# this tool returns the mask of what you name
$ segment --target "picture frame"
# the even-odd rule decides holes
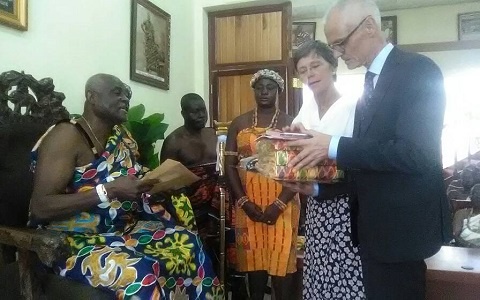
[[[292,49],[295,50],[299,48],[302,44],[308,41],[315,40],[316,26],[316,22],[293,22],[292,25]]]
[[[385,36],[387,40],[387,42],[391,43],[394,45],[398,44],[397,43],[397,16],[382,16],[381,19],[381,29]]]
[[[139,82],[166,90],[169,90],[170,68],[170,46],[171,16],[166,12],[147,0],[132,0],[131,19],[130,67],[130,79]]]
[[[465,40],[480,40],[480,11],[476,11],[478,12],[474,12],[464,13],[458,14],[458,38],[460,41]]]
[[[24,31],[28,31],[28,0],[0,0],[0,23],[19,30]]]

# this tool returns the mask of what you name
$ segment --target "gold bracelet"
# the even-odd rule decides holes
[[[250,201],[248,197],[246,196],[244,196],[238,199],[236,205],[237,203],[237,207],[241,208],[249,201]]]
[[[287,205],[284,202],[277,198],[278,199],[275,199],[273,203],[282,211],[285,211],[287,209]]]

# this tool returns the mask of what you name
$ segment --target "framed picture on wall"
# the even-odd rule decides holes
[[[469,13],[463,13],[458,15],[458,32],[459,40],[480,40],[480,12],[471,12]]]
[[[4,24],[11,27],[24,31],[28,30],[28,11],[27,6],[28,8],[27,0],[0,0],[0,23]]]
[[[131,29],[130,58],[130,79],[139,82],[167,90],[169,89],[170,55],[170,38],[171,16],[167,13],[147,0],[132,0]]]
[[[295,50],[299,48],[302,44],[308,41],[315,40],[316,24],[316,22],[293,22],[292,27],[292,49]]]
[[[381,17],[381,29],[387,39],[387,42],[389,42],[395,45],[397,44],[397,16],[384,16],[386,17]]]

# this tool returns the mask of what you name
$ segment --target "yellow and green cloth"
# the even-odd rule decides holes
[[[67,241],[71,254],[66,260],[57,262],[55,271],[62,276],[99,288],[110,290],[116,299],[128,299],[135,296],[141,299],[223,299],[223,291],[197,233],[193,230],[195,221],[190,203],[181,197],[174,198],[173,202],[178,220],[156,201],[151,201],[149,195],[144,195],[141,199],[121,202],[113,198],[111,202],[99,203],[96,207],[67,219],[46,224],[30,224],[31,226],[42,225],[49,229],[65,232],[68,236]],[[97,184],[109,182],[119,177],[128,175],[139,176],[143,174],[142,168],[136,161],[137,146],[133,139],[123,126],[115,126],[102,155],[90,164],[75,169],[67,193],[80,193],[94,188]],[[41,139],[32,151],[34,166]]]

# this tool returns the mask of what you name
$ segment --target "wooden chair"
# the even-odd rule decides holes
[[[65,94],[54,91],[55,87],[51,78],[37,80],[32,76],[22,72],[10,71],[0,74],[0,154],[0,223],[0,291],[3,299],[18,299],[18,289],[24,299],[58,299],[73,298],[77,296],[81,299],[109,299],[106,293],[88,286],[69,281],[48,271],[38,272],[38,266],[44,266],[51,267],[55,260],[66,255],[65,238],[64,234],[52,231],[30,229],[26,227],[28,216],[28,208],[33,185],[33,176],[30,170],[30,152],[36,142],[48,127],[62,119],[69,118],[69,113],[62,104]]]

